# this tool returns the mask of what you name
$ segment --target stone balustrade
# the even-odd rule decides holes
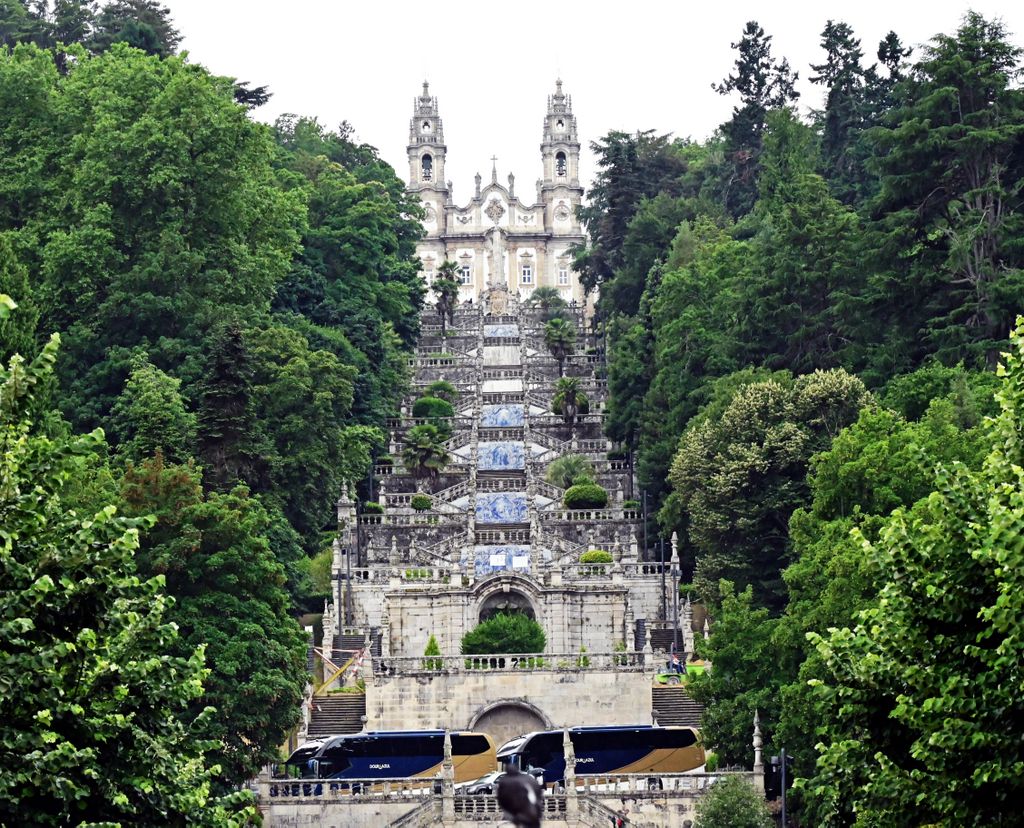
[[[458,819],[466,821],[477,821],[491,824],[504,823],[504,816],[495,795],[486,795],[470,796],[457,794],[454,798],[454,813]],[[567,799],[566,795],[545,793],[542,802],[545,821],[564,819],[567,807]]]
[[[308,800],[329,801],[333,800],[368,801],[381,799],[404,800],[422,800],[434,796],[435,779],[423,777],[401,778],[351,779],[340,780],[324,779],[294,780],[277,779],[268,774],[259,776],[258,782],[260,801],[289,801]]]
[[[546,509],[538,512],[538,517],[542,523],[560,522],[568,522],[578,524],[588,524],[597,522],[624,521],[634,522],[640,518],[639,512],[631,509],[627,510],[610,508],[606,509],[571,510],[563,509]]]
[[[576,790],[582,793],[593,793],[599,796],[625,796],[631,799],[658,799],[673,795],[693,796],[700,794],[725,777],[738,777],[754,784],[754,773],[745,771],[723,771],[714,773],[698,773],[650,774],[608,774],[592,775],[576,773]]]
[[[641,672],[646,670],[653,673],[663,665],[662,659],[655,660],[641,652],[623,651],[619,652],[593,652],[522,654],[494,654],[484,655],[373,657],[373,672],[375,679],[394,676],[466,673],[574,673],[584,671]]]
[[[421,526],[442,526],[465,525],[465,516],[460,512],[454,514],[445,512],[429,511],[424,511],[410,514],[405,514],[385,512],[384,514],[363,514],[358,516],[358,525],[363,526],[400,526],[404,527]]]

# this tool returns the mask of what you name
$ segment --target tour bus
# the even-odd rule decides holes
[[[377,731],[327,737],[303,743],[291,754],[286,764],[297,769],[301,778],[338,779],[355,779],[433,777],[442,770],[445,730],[424,731]],[[455,782],[474,780],[496,769],[496,753],[493,741],[487,734],[470,732],[451,732],[451,740]]]
[[[569,737],[574,749],[576,775],[678,773],[703,770],[705,755],[697,730],[689,727],[634,726],[578,727],[569,729]],[[498,749],[497,759],[500,765],[513,764],[524,772],[543,768],[543,777],[547,785],[559,785],[564,781],[565,767],[562,730],[529,733],[507,742]],[[652,776],[650,783],[652,787],[660,787],[660,781]]]

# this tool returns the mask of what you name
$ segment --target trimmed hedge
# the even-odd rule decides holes
[[[432,499],[430,496],[423,494],[418,494],[411,496],[410,505],[415,511],[424,511],[432,509]]]
[[[581,554],[580,559],[580,564],[607,564],[613,562],[613,557],[611,553],[605,550],[593,549]]]
[[[454,417],[454,409],[451,403],[446,400],[437,397],[429,396],[422,396],[414,402],[412,413],[415,418],[429,419],[440,418]]]
[[[384,507],[379,503],[370,501],[368,502],[363,502],[362,509],[363,514],[384,514]]]
[[[602,487],[594,483],[575,484],[566,491],[562,502],[567,509],[598,509],[605,508],[608,503],[608,492]]]
[[[625,500],[622,505],[623,510],[638,510],[641,508],[641,504],[639,500]]]

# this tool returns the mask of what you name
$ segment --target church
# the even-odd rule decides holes
[[[409,189],[420,197],[424,210],[424,237],[417,247],[424,280],[430,286],[445,259],[456,263],[461,301],[475,300],[491,287],[506,286],[509,294],[525,301],[537,286],[556,288],[567,303],[584,304],[585,297],[572,263],[572,247],[586,241],[576,213],[584,193],[579,178],[580,144],[570,96],[565,94],[559,79],[555,93],[548,98],[540,148],[542,175],[536,182],[535,193],[525,201],[516,195],[514,175],[508,174],[507,185],[498,182],[497,166],[492,166],[490,182],[483,186],[481,174],[476,174],[474,195],[466,205],[456,205],[452,198],[452,183],[445,179],[446,144],[437,99],[429,94],[429,86],[425,81],[422,95],[415,97],[407,150],[409,163]]]

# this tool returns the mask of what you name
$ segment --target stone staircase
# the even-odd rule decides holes
[[[659,725],[668,726],[687,726],[698,727],[704,707],[693,699],[683,685],[668,685],[652,687],[652,709],[657,711],[657,721]]]
[[[365,695],[361,693],[334,693],[315,697],[312,701],[312,707],[308,735],[311,739],[325,736],[359,732],[363,730],[366,711]]]

